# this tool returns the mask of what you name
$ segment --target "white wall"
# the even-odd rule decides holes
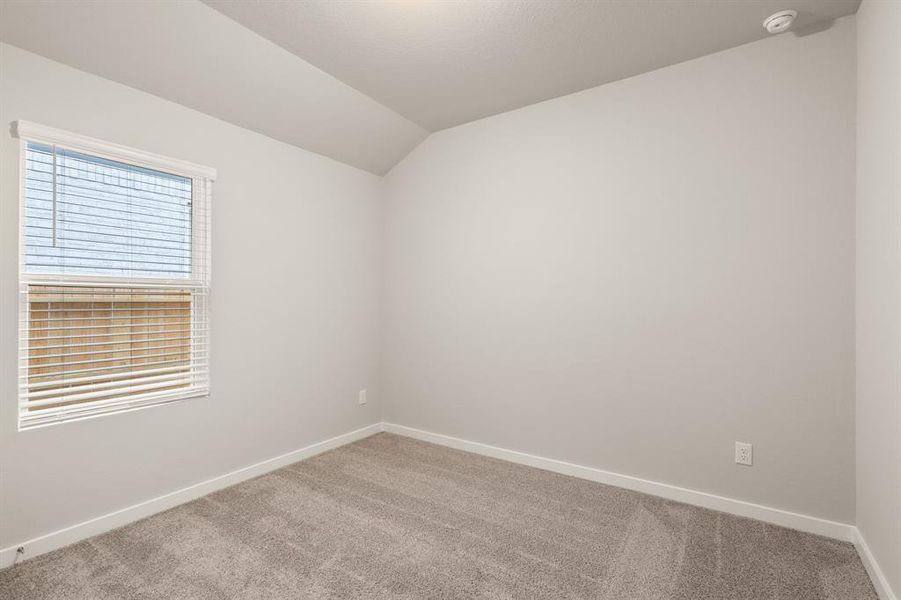
[[[901,3],[877,0],[865,0],[858,11],[857,185],[857,525],[896,594],[901,593],[901,271],[898,266],[901,255]]]
[[[383,384],[386,420],[449,435],[715,493],[849,523],[854,520],[854,212],[855,24],[852,16],[817,34],[780,36],[434,134],[387,176],[385,250]],[[733,441],[755,443],[755,467],[733,465]]]
[[[380,178],[121,85],[55,63],[4,44],[0,52],[0,322],[0,549],[378,421],[381,411],[377,386],[378,301],[381,231]],[[17,173],[18,141],[10,136],[9,123],[21,118],[218,168],[213,203],[212,396],[144,410],[17,433],[16,429]],[[357,389],[369,388],[369,405],[357,406]]]

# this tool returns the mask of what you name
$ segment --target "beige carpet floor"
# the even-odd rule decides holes
[[[852,545],[586,481],[386,434],[380,434],[251,480],[114,531],[0,571],[0,597],[4,600],[105,599],[204,599],[437,598],[663,600],[874,600],[876,596]]]

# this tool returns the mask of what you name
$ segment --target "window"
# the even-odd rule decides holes
[[[209,394],[210,200],[214,170],[21,121],[16,125],[21,144],[19,352],[18,376],[20,429]]]

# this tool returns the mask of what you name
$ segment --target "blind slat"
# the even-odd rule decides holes
[[[80,418],[87,416],[116,412],[124,409],[164,403],[186,398],[207,395],[207,386],[200,385],[179,390],[175,390],[161,393],[156,392],[135,396],[126,401],[122,399],[116,399],[48,408],[32,411],[20,406],[20,427],[28,427]]]
[[[133,392],[137,386],[148,384],[156,384],[162,382],[178,382],[191,378],[190,369],[186,366],[184,370],[163,374],[110,381],[105,381],[97,383],[86,383],[78,385],[73,385],[68,381],[57,389],[40,390],[27,392],[21,395],[29,408],[34,408],[40,405],[34,404],[35,399],[55,398],[59,401],[68,401],[87,398],[82,395],[86,392],[92,392],[98,390],[105,390],[107,395],[114,394],[116,390],[127,389]]]
[[[78,376],[84,373],[93,373],[92,378],[105,378],[114,376],[119,372],[127,372],[131,370],[137,373],[144,372],[143,367],[155,367],[159,365],[174,365],[179,368],[186,363],[185,359],[164,360],[130,364],[128,360],[118,359],[112,359],[106,362],[126,363],[109,366],[72,369],[66,370],[63,376],[67,378],[73,375]],[[59,373],[35,374],[23,374],[19,376],[20,381],[19,386],[21,390],[31,386],[42,386],[49,383],[45,379],[49,377],[58,377]],[[207,366],[207,358],[200,356],[194,356],[191,362],[196,366]],[[51,381],[56,381],[60,386],[65,380],[63,379]]]
[[[52,367],[63,367],[88,364],[96,364],[107,363],[115,361],[123,361],[128,359],[128,357],[118,357],[116,358],[100,359],[77,361],[69,361],[47,364],[35,365],[35,368],[46,369]],[[172,353],[160,353],[156,354],[143,355],[133,358],[138,359],[142,359],[166,357],[171,357]],[[199,354],[201,358],[206,358],[205,351],[201,349],[195,349],[193,353],[195,356]],[[20,368],[23,368],[23,359],[20,359]]]
[[[188,351],[184,350],[175,353],[175,349],[186,349],[205,345],[205,341],[198,340],[182,344],[176,344],[153,346],[148,346],[141,348],[133,348],[114,350],[98,350],[88,351],[74,350],[70,352],[49,354],[44,354],[32,353],[29,360],[34,363],[32,366],[39,369],[42,365],[37,361],[53,358],[80,357],[85,356],[117,354],[128,354],[137,359],[141,356],[134,356],[137,352],[148,351],[169,350],[168,354],[177,353],[179,354]],[[31,350],[39,350],[42,348],[38,347]],[[133,342],[136,344],[147,342]]]
[[[185,249],[189,244],[189,242],[164,238],[142,236],[131,234],[117,234],[98,232],[95,230],[82,230],[70,227],[66,229],[67,238],[76,241],[88,242],[95,241],[99,243],[106,241],[104,240],[95,240],[74,236],[70,234],[82,234],[99,236],[103,236],[107,238],[118,238],[126,241],[116,241],[106,240],[108,244],[125,245],[135,240],[141,240],[158,243],[154,244],[154,248],[158,247],[172,249]],[[52,231],[52,226],[26,225],[26,230],[31,230]],[[28,234],[26,231],[26,237],[36,239],[53,238],[49,235]],[[161,243],[177,244],[179,246],[175,248],[171,248],[164,246],[160,246]]]
[[[151,343],[190,340],[190,330],[187,330],[189,333],[175,336],[164,337],[152,336],[149,334],[143,339],[135,339],[135,334],[123,334],[129,336],[129,339],[119,340],[93,341],[89,342],[77,341],[68,341],[70,343],[49,345],[37,344],[32,344],[32,349],[36,351],[53,350],[64,348],[81,348],[90,347],[111,346],[115,347],[125,345],[132,346],[138,343]],[[110,336],[101,334],[100,335],[84,336],[79,336],[79,339],[88,337],[93,340]],[[33,359],[43,358],[47,355],[42,355],[35,353]],[[31,341],[41,340],[43,338],[31,338]],[[74,351],[77,355],[82,355],[80,351]]]
[[[120,379],[127,380],[137,380],[151,375],[180,372],[184,371],[189,366],[184,364],[179,366],[140,370],[125,371],[118,373],[110,373],[101,378],[96,376],[78,377],[20,384],[20,388],[26,388],[36,391],[42,391],[46,388],[50,388],[68,386],[76,386],[79,384],[88,384],[95,382],[99,379],[108,380]]]
[[[24,342],[66,340],[70,340],[74,338],[89,338],[93,339],[119,337],[131,337],[143,334],[147,332],[133,332],[112,333],[92,333],[56,336],[37,336],[22,338],[19,340]],[[166,330],[166,333],[183,333],[188,334],[193,330],[190,328],[175,329]],[[56,346],[44,346],[39,346],[44,349]],[[70,343],[62,346],[69,346],[77,344]],[[84,343],[80,342],[76,345],[84,345]]]
[[[110,214],[97,216],[128,222],[144,222],[133,218],[137,216],[154,218],[153,224],[177,228],[183,228],[191,222],[191,214],[187,211],[176,213],[177,217],[159,214],[164,211],[156,211],[142,212],[131,208],[128,213],[123,213],[121,209],[106,206],[102,203],[74,202],[71,195],[62,196],[57,192],[56,202],[59,212],[73,216],[90,214],[86,211],[80,210],[71,210],[65,207],[71,207],[75,209],[86,209]],[[39,219],[50,219],[54,203],[52,190],[30,190],[26,187],[26,192],[31,191],[35,193],[27,199],[27,208],[30,216],[34,216]]]
[[[21,402],[20,406],[30,411],[44,407],[62,404],[88,401],[101,399],[106,400],[111,400],[113,396],[120,395],[124,392],[131,394],[146,393],[154,390],[169,389],[177,387],[186,387],[199,378],[186,376],[177,379],[130,386],[123,389],[109,390],[101,390],[76,394],[69,396],[62,396],[31,400],[26,399]]]

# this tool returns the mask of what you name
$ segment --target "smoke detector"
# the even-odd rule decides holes
[[[793,10],[784,10],[773,14],[763,21],[763,27],[771,34],[777,34],[785,31],[789,29],[797,16],[797,11]]]

